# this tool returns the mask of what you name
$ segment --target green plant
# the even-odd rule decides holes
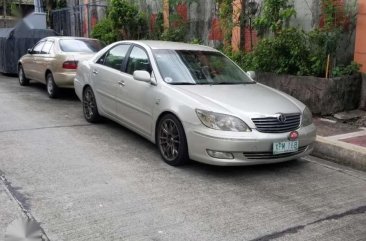
[[[118,32],[114,29],[112,21],[108,18],[107,18],[98,22],[95,26],[91,33],[91,37],[96,38],[102,41],[106,44],[109,44],[114,42],[118,40]]]
[[[111,0],[109,12],[108,17],[112,22],[113,28],[119,32],[119,39],[134,39],[143,38],[147,33],[147,25],[146,18],[143,14],[139,12],[137,7],[125,0]]]
[[[194,38],[188,43],[195,44],[199,44],[199,45],[203,44],[203,40],[198,38]]]
[[[164,30],[164,31],[161,35],[161,40],[170,41],[183,42],[186,40],[187,30],[187,24],[182,17],[177,14],[174,14],[170,15],[170,27]]]
[[[263,11],[254,21],[254,25],[260,35],[262,35],[268,31],[272,31],[276,35],[280,33],[283,28],[284,24],[292,17],[296,15],[296,12],[293,6],[293,0],[264,0],[263,5]]]
[[[217,0],[219,7],[219,12],[220,22],[223,32],[224,38],[224,42],[229,43],[231,42],[232,32],[232,30],[234,26],[233,19],[233,1],[231,0]]]
[[[182,42],[185,40],[186,32],[186,28],[182,27],[178,27],[180,28],[169,28],[165,30],[164,31],[161,35],[161,40],[168,41]]]
[[[245,69],[268,72],[274,72],[280,74],[307,75],[311,73],[309,59],[310,51],[306,34],[302,31],[295,29],[285,29],[274,38],[266,38],[260,41],[258,45],[254,48],[253,52],[245,55],[244,59],[239,60]]]
[[[163,14],[162,12],[159,12],[157,15],[154,26],[153,27],[152,31],[150,31],[149,35],[150,39],[160,39],[161,36],[164,31],[164,27]]]
[[[338,66],[333,69],[332,74],[333,77],[338,77],[348,75],[352,75],[358,73],[360,70],[361,65],[355,62],[350,62],[352,63],[346,66]]]
[[[19,8],[19,5],[15,3],[11,3],[10,7],[10,11],[11,15],[17,17],[21,17],[21,12]]]

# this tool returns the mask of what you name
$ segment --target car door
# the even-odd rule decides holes
[[[131,50],[125,70],[125,74],[123,74],[123,84],[119,89],[119,95],[121,99],[117,104],[117,111],[122,119],[143,135],[150,136],[152,128],[152,119],[153,109],[155,105],[156,87],[150,83],[138,81],[133,78],[133,72],[137,70],[145,70],[152,74],[152,70],[149,58],[147,52],[141,47],[135,45]]]
[[[36,56],[38,56],[41,52],[42,49],[46,41],[40,41],[34,46],[31,52],[27,58],[25,58],[22,64],[23,64],[23,67],[25,74],[28,78],[38,80],[36,77],[37,76],[36,72],[38,67],[35,61]]]
[[[43,49],[46,44],[47,41],[44,41],[42,46],[41,50],[36,52],[33,54],[34,60],[34,79],[44,83],[46,82],[45,79],[45,74],[46,68],[44,65],[44,60],[45,56],[44,52],[42,52]]]
[[[119,98],[119,94],[118,90],[120,86],[122,79],[122,74],[121,70],[130,47],[130,44],[121,44],[113,47],[108,51],[95,63],[91,64],[92,75],[92,79],[94,90],[98,100],[99,100],[98,105],[105,113],[114,117],[118,116],[117,111],[117,102]]]
[[[41,82],[46,83],[46,78],[45,74],[47,69],[49,69],[49,67],[54,59],[54,55],[52,49],[54,42],[53,40],[50,40],[46,41],[38,57],[34,57],[36,58],[37,70],[35,78],[39,79]]]

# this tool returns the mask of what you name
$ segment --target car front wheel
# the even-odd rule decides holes
[[[157,135],[157,144],[159,148],[160,153],[165,162],[170,165],[174,166],[178,166],[186,164],[189,160],[187,143],[185,134],[184,129],[181,123],[173,114],[168,114],[161,118],[158,124]]]
[[[18,77],[19,83],[22,87],[23,86],[29,85],[29,80],[30,79],[26,78],[23,67],[21,66],[23,65],[19,65],[18,72]]]

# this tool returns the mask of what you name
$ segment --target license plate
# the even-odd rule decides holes
[[[273,154],[275,155],[279,154],[295,152],[298,151],[299,142],[297,141],[285,141],[281,142],[277,142],[273,143]]]

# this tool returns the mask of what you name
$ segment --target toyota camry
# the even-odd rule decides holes
[[[121,41],[110,45],[101,50],[90,60],[84,61],[79,65],[74,83],[76,93],[82,102],[85,119],[90,122],[98,122],[102,116],[111,119],[132,130],[156,144],[164,161],[173,166],[183,165],[190,159],[205,163],[217,165],[250,165],[289,161],[310,154],[313,149],[316,133],[310,110],[301,102],[286,94],[256,82],[252,79],[251,75],[245,72],[219,51],[210,47],[183,43],[156,41]]]

